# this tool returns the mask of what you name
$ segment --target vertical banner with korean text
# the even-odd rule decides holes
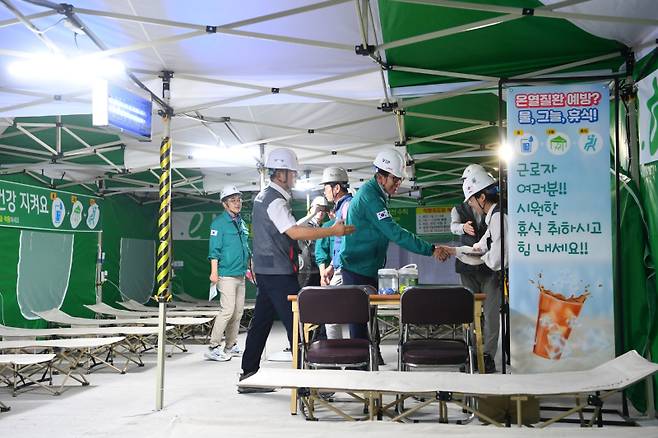
[[[525,373],[589,369],[614,357],[614,322],[611,231],[609,93],[607,86],[600,84],[509,88],[507,103],[508,125],[508,140],[514,152],[508,168],[509,255],[511,346],[511,363],[513,371]]]

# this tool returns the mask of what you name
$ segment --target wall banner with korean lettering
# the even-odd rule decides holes
[[[100,232],[102,228],[101,218],[102,202],[100,198],[75,194],[59,190],[43,188],[24,184],[0,180],[0,226],[17,228],[59,231],[90,232]]]
[[[527,373],[589,369],[615,357],[611,228],[609,106],[609,90],[604,84],[581,84],[579,85],[522,87],[508,89],[507,111],[508,117],[508,140],[514,152],[508,168],[509,269],[511,361],[513,371]]]

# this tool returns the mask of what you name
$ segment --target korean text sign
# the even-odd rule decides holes
[[[23,184],[5,181],[0,181],[0,226],[30,229],[71,231],[86,232],[101,232],[101,203],[100,198],[85,196],[62,191],[42,188]]]
[[[607,86],[600,84],[512,88],[508,90],[508,140],[514,152],[508,168],[508,185],[510,293],[511,350],[512,368],[518,372],[538,372],[588,369],[614,357],[614,335],[609,154],[609,92]]]

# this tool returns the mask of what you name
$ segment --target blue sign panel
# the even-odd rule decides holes
[[[117,129],[122,133],[146,140],[151,140],[152,112],[152,101],[135,94],[115,85],[109,84],[105,81],[101,81],[94,85],[93,100],[93,125],[98,126],[108,126]]]
[[[108,87],[108,119],[109,125],[119,129],[128,134],[149,139],[151,138],[151,127],[152,101],[129,92],[121,88],[110,84]]]

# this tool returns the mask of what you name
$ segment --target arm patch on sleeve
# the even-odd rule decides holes
[[[210,234],[210,236],[216,236],[218,235],[218,231],[214,229],[211,229]]]
[[[382,210],[384,211],[377,212],[377,216],[378,220],[382,220],[391,217],[388,211],[389,210]]]

